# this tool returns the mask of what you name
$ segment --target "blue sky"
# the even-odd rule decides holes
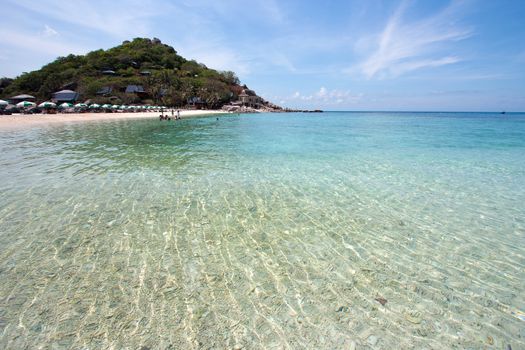
[[[468,0],[460,1],[414,0],[333,0],[321,1],[233,0],[211,1],[128,0],[124,1],[2,0],[2,20],[0,24],[0,76],[14,77],[25,71],[35,70],[59,56],[71,53],[81,54],[100,48],[108,49],[134,37],[157,37],[177,50],[182,56],[204,63],[210,68],[235,71],[243,82],[270,101],[292,108],[320,108],[330,110],[362,110],[525,111],[525,0]]]

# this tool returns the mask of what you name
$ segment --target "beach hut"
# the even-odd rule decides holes
[[[125,93],[128,94],[134,94],[140,97],[145,97],[148,95],[143,86],[141,85],[128,85],[125,90]]]
[[[96,95],[107,96],[108,96],[112,93],[113,89],[113,88],[109,86],[104,86],[106,87],[103,87],[96,92]]]
[[[53,93],[53,95],[52,100],[57,103],[67,102],[74,103],[79,97],[79,93],[71,90],[63,90]]]
[[[193,108],[198,109],[202,109],[205,104],[205,103],[201,98],[197,96],[194,96],[187,99],[187,104]]]
[[[22,94],[20,95],[14,96],[8,99],[11,103],[16,105],[17,104],[20,102],[26,101],[30,101],[31,102],[36,100],[36,98],[34,96],[26,94]]]

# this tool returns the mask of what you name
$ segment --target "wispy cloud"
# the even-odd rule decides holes
[[[59,35],[59,34],[56,30],[52,28],[48,25],[47,24],[44,26],[44,30],[41,33],[42,36],[45,37],[50,37]]]
[[[43,1],[17,0],[14,4],[39,15],[44,18],[51,19],[68,24],[102,32],[112,37],[123,38],[136,37],[147,33],[150,23],[147,19],[163,13],[173,6],[167,2],[163,2],[147,0],[131,0],[124,2],[118,1],[104,2],[103,7],[99,3],[83,0],[71,1],[51,0]]]
[[[219,70],[225,70],[234,71],[238,74],[243,75],[248,75],[251,71],[249,63],[246,59],[242,57],[235,51],[225,46],[218,44],[209,43],[205,45],[199,45],[198,42],[190,42],[192,41],[181,44],[181,52],[184,56],[205,64],[211,68]]]
[[[462,40],[471,36],[473,32],[471,28],[464,28],[454,25],[455,20],[459,15],[463,3],[459,1],[454,1],[446,8],[434,15],[414,22],[405,21],[404,16],[411,3],[407,0],[403,0],[396,10],[388,20],[381,34],[371,38],[364,38],[359,42],[361,47],[374,47],[366,59],[356,66],[346,71],[351,72],[359,71],[368,78],[377,78],[394,77],[418,69],[441,66],[456,63],[462,60],[457,56],[446,55],[439,57],[439,50],[443,48],[444,44],[448,44]]]
[[[13,30],[8,30],[0,28],[0,35],[3,39],[3,44],[19,49],[26,50],[30,52],[37,52],[44,54],[55,56],[64,55],[74,53],[78,54],[85,53],[87,49],[86,47],[65,41],[59,40],[58,35],[45,35],[45,31],[40,34]]]

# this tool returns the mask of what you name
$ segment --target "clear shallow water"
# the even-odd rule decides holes
[[[178,122],[122,121],[0,132],[0,348],[18,349],[121,348],[183,349],[194,348],[351,348],[474,348],[525,348],[525,114],[384,113],[329,113],[321,114],[250,115],[186,120]],[[383,307],[377,298],[388,300]]]

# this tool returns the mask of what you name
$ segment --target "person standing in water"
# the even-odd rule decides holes
[[[180,116],[180,112],[181,111],[177,110],[177,118],[175,119],[180,119],[181,117]]]

